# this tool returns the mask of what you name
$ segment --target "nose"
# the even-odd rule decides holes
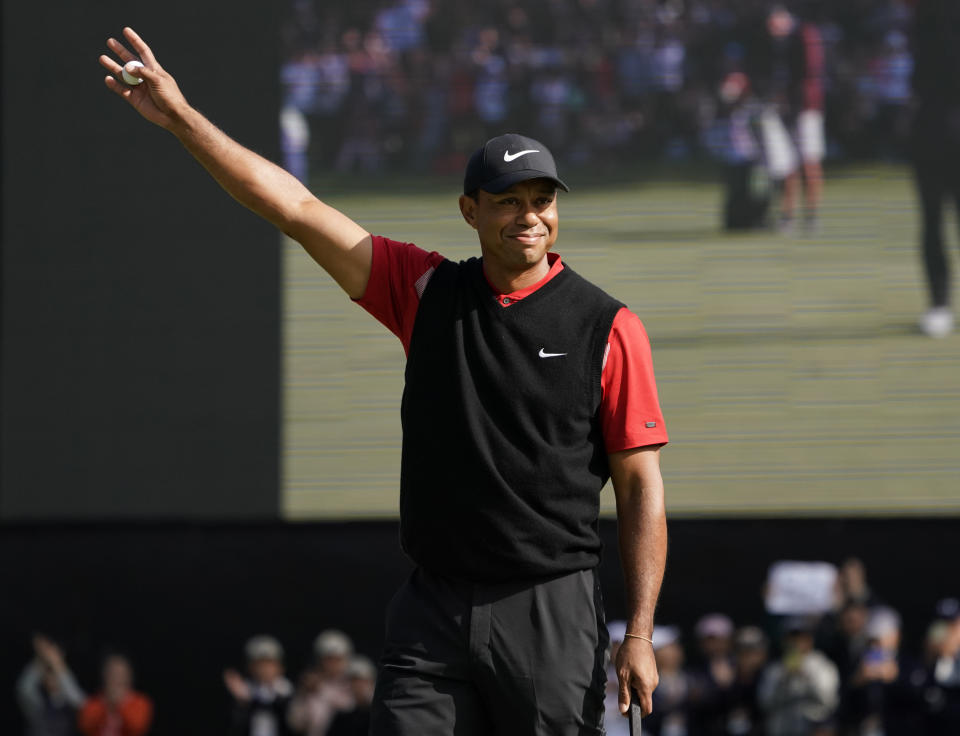
[[[518,215],[517,222],[527,226],[534,226],[540,223],[540,219],[535,207],[534,207],[532,203],[525,203]]]

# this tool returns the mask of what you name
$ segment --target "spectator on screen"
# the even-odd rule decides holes
[[[33,640],[34,656],[24,669],[17,682],[17,696],[26,726],[26,736],[70,736],[75,733],[76,714],[86,697],[66,663],[61,649],[51,640],[38,634]]]
[[[754,626],[745,626],[738,630],[734,638],[734,664],[735,676],[727,698],[724,719],[725,734],[732,736],[759,736],[763,734],[763,720],[758,701],[757,694],[760,678],[767,663],[768,655],[768,641],[762,630]]]
[[[128,658],[118,654],[112,654],[105,659],[102,669],[103,690],[86,701],[80,711],[78,718],[79,729],[83,736],[142,736],[149,731],[153,717],[153,706],[151,700],[145,695],[133,689],[133,670]]]
[[[702,660],[702,664],[691,673],[696,685],[691,697],[697,733],[707,736],[721,735],[726,732],[725,719],[727,700],[735,680],[735,668],[732,653],[734,625],[729,617],[721,613],[712,613],[702,617],[696,624],[695,631]]]
[[[786,620],[784,627],[783,657],[765,670],[758,687],[758,701],[766,716],[766,732],[768,736],[832,736],[835,732],[833,721],[839,698],[839,676],[836,666],[822,653],[814,649],[814,635],[815,621],[807,617],[796,616]]]
[[[346,674],[354,704],[352,708],[338,712],[330,725],[328,736],[367,736],[370,729],[371,707],[376,679],[376,668],[369,658],[358,654],[350,660]]]
[[[781,213],[781,228],[792,229],[801,185],[804,189],[805,227],[814,229],[820,202],[823,178],[821,164],[825,154],[823,46],[818,28],[814,24],[804,22],[784,5],[771,4],[759,39],[753,43],[754,52],[750,64],[750,76],[769,109],[761,122],[771,177],[782,182]]]
[[[315,665],[303,674],[289,709],[288,722],[294,732],[308,736],[325,736],[336,713],[353,707],[353,700],[346,674],[354,646],[348,636],[340,631],[331,629],[320,633],[314,643]]]
[[[245,646],[249,677],[245,678],[235,670],[225,670],[224,681],[234,700],[230,729],[231,736],[287,736],[288,732],[285,715],[293,693],[293,686],[284,676],[283,649],[280,643],[271,636],[262,635],[251,638]]]

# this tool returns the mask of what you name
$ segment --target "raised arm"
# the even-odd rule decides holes
[[[637,691],[643,716],[652,711],[652,694],[658,683],[658,675],[651,641],[654,623],[654,612],[664,572],[667,546],[667,536],[663,486],[659,464],[659,446],[649,446],[609,454],[617,511],[619,547],[626,589],[627,615],[627,633],[634,635],[625,639],[619,650],[616,665],[619,682],[619,701],[621,712],[626,712],[630,699],[630,688]]]
[[[151,50],[129,26],[122,32],[136,56],[121,41],[111,38],[106,43],[116,58],[104,54],[99,63],[111,73],[105,79],[106,86],[125,100],[146,119],[174,134],[188,151],[199,161],[227,192],[245,206],[299,242],[315,261],[329,273],[351,298],[360,298],[365,291],[371,268],[372,246],[370,234],[342,213],[318,200],[305,186],[283,169],[237,143],[189,105],[172,76],[160,66]],[[122,67],[137,59],[137,54],[144,65],[142,69],[127,68],[144,81],[141,85],[130,87],[122,81]]]

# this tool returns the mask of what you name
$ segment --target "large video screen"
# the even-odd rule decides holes
[[[398,504],[404,352],[399,340],[344,295],[302,250],[228,197],[171,135],[148,124],[105,88],[97,56],[127,22],[142,33],[193,104],[238,141],[275,160],[368,230],[459,260],[480,254],[476,233],[462,221],[457,203],[467,158],[485,139],[506,131],[522,132],[549,146],[571,191],[561,194],[558,251],[568,265],[625,303],[643,320],[652,345],[659,395],[671,441],[661,455],[671,515],[954,514],[960,512],[960,345],[949,308],[931,312],[931,303],[956,291],[920,244],[936,242],[929,191],[926,239],[915,162],[916,76],[937,88],[911,38],[918,32],[910,3],[812,4],[785,24],[766,4],[559,0],[484,4],[409,0],[171,3],[136,11],[114,0],[92,5],[4,3],[2,296],[0,306],[0,520],[395,518]],[[943,213],[944,262],[956,263],[955,215]],[[52,53],[38,56],[27,28],[41,28]],[[231,33],[211,34],[228,15]],[[804,58],[805,65],[767,63]]]
[[[960,371],[960,339],[925,336],[917,326],[929,303],[918,251],[919,209],[908,153],[911,11],[860,18],[824,3],[815,16],[795,19],[794,36],[821,54],[823,192],[818,205],[808,186],[809,143],[793,141],[798,179],[787,176],[768,120],[771,104],[755,66],[776,23],[765,15],[748,15],[743,4],[599,3],[574,2],[495,4],[393,0],[362,3],[292,3],[281,27],[281,125],[285,162],[323,198],[371,231],[458,259],[480,254],[476,234],[461,220],[457,205],[466,157],[490,135],[519,131],[549,145],[572,192],[560,196],[561,234],[556,247],[566,263],[628,305],[643,320],[652,344],[659,394],[671,440],[661,456],[671,514],[925,514],[960,511]],[[398,340],[348,298],[292,241],[283,243],[284,340],[283,514],[290,519],[394,516],[398,506],[404,352]],[[748,196],[766,214],[738,223],[729,221],[732,196]],[[795,218],[781,216],[788,187],[794,187]],[[603,492],[605,512],[613,510],[610,488]]]

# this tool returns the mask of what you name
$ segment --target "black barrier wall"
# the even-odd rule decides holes
[[[277,517],[279,396],[279,239],[273,229],[233,202],[183,150],[171,135],[149,124],[105,88],[98,58],[109,35],[119,36],[125,23],[134,26],[153,46],[161,63],[174,73],[191,102],[239,140],[275,159],[277,143],[276,23],[274,5],[266,2],[170,2],[138,6],[117,2],[3,2],[3,201],[0,432],[0,519],[101,518],[273,518]]]
[[[223,733],[229,704],[221,679],[224,666],[242,667],[242,645],[249,636],[269,631],[287,647],[289,673],[295,677],[306,662],[313,637],[324,627],[340,627],[354,637],[359,650],[377,658],[381,644],[385,609],[394,591],[412,568],[398,547],[396,522],[373,523],[228,525],[6,525],[0,532],[0,734],[19,734],[13,691],[15,676],[28,659],[30,633],[40,630],[60,640],[84,687],[95,688],[98,658],[110,646],[126,651],[135,663],[140,687],[154,698],[158,711],[153,736]],[[952,563],[958,552],[956,520],[673,520],[667,573],[657,617],[659,624],[681,624],[689,646],[693,622],[704,613],[723,610],[739,624],[766,624],[760,592],[770,563],[782,559],[841,561],[852,554],[864,560],[872,588],[880,598],[900,611],[905,622],[905,645],[916,651],[937,599],[960,591]],[[614,522],[604,521],[600,527],[607,552],[601,574],[609,619],[625,615]]]

